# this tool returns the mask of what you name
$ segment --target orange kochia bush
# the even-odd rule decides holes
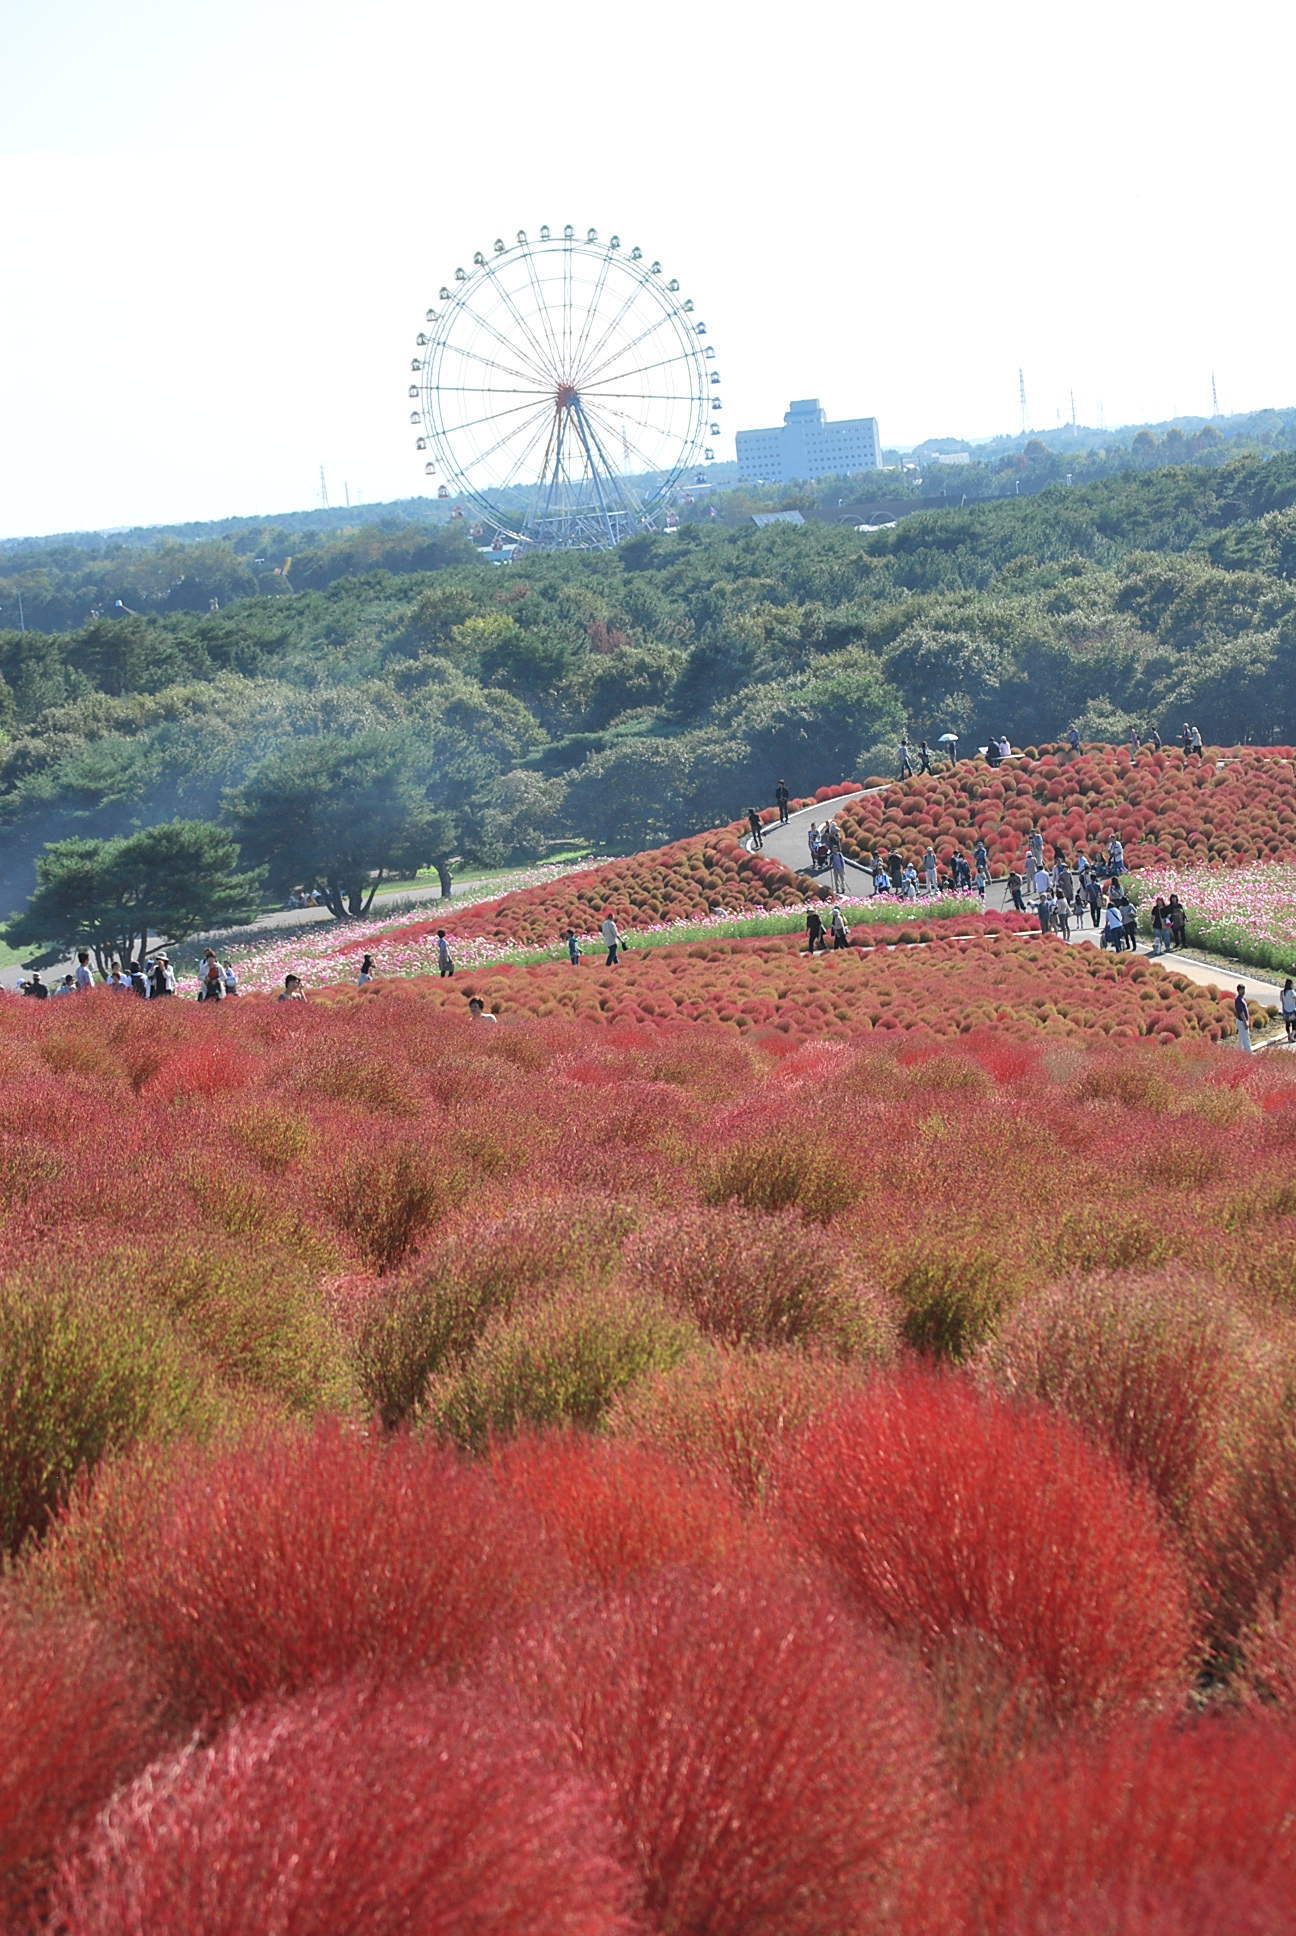
[[[838,819],[846,851],[855,858],[892,850],[917,861],[930,844],[944,863],[957,843],[968,853],[978,836],[986,842],[992,867],[1000,873],[1022,865],[1029,833],[1039,827],[1050,859],[1055,848],[1071,859],[1082,846],[1093,857],[1114,834],[1122,840],[1129,868],[1174,862],[1233,862],[1286,859],[1296,855],[1296,776],[1290,749],[1239,748],[1186,761],[1179,750],[1144,751],[1132,765],[1127,748],[1099,746],[1073,756],[1067,749],[1046,749],[1040,757],[1015,760],[993,770],[972,760],[866,795],[843,809]]]
[[[1220,997],[1134,958],[1064,945],[1041,934],[1030,916],[960,917],[857,931],[855,945],[808,960],[801,958],[805,938],[796,934],[628,950],[617,970],[605,972],[598,957],[575,971],[565,962],[523,966],[504,964],[459,974],[453,984],[426,977],[389,982],[373,992],[339,988],[324,998],[345,1004],[377,999],[458,1009],[474,994],[501,1015],[567,1016],[594,1023],[691,1024],[717,1021],[758,1036],[852,1040],[879,1030],[962,1036],[979,1027],[1123,1040],[1201,1035],[1221,1039],[1231,1020]]]
[[[732,828],[686,838],[664,847],[617,860],[479,904],[454,917],[453,932],[459,941],[480,937],[506,944],[548,944],[573,929],[581,935],[594,931],[609,913],[623,926],[639,928],[705,916],[718,906],[730,911],[788,905],[826,896],[827,891],[762,853],[747,853]],[[393,943],[416,942],[446,925],[445,914],[395,930],[386,938]]]

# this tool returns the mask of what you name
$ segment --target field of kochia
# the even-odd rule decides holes
[[[213,1006],[111,995],[0,1004],[0,1928],[5,1936],[1177,1936],[1290,1936],[1296,1882],[1296,1056],[1238,1054],[1220,998],[1150,964],[1044,938],[1019,918],[970,915],[857,931],[864,946],[807,959],[795,933],[511,967]],[[763,875],[720,834],[618,865],[675,909]],[[582,892],[579,876],[474,913],[483,934],[551,937]]]

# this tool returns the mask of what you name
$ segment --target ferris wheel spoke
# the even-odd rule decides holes
[[[504,302],[539,361],[540,368],[551,382],[557,381],[557,373],[551,369],[547,362],[547,353],[544,345],[521,312],[508,288],[488,264],[487,274],[496,290]],[[541,308],[542,316],[548,314]]]
[[[572,375],[578,386],[585,380],[586,369],[603,351],[606,345],[625,317],[640,298],[647,281],[636,272],[633,286],[605,327],[597,343],[588,354],[586,364]]]
[[[465,394],[493,396],[520,395],[542,397],[551,402],[554,394],[549,387],[535,387],[524,389],[507,389],[490,386],[477,386],[449,385],[437,383],[435,387],[437,394]]]
[[[573,369],[578,369],[584,356],[589,334],[594,321],[614,258],[609,251],[603,258],[573,352],[571,361]]]
[[[552,412],[552,405],[548,401],[522,424],[513,426],[484,451],[480,452],[477,459],[479,464],[487,461],[520,436],[525,436],[534,422],[544,422]]]
[[[486,357],[477,352],[458,345],[445,345],[438,360],[438,366],[448,356],[453,355],[481,364],[489,370],[496,370],[503,374],[513,376],[525,382],[536,373],[516,369],[493,358]],[[539,387],[548,394],[551,387],[545,377]],[[434,389],[454,386],[443,386],[438,381],[431,384]]]
[[[595,368],[585,373],[583,381],[586,385],[597,382],[605,371],[613,372],[620,363],[658,330],[667,325],[675,325],[677,320],[673,311],[666,310],[628,342],[614,351]],[[639,374],[637,368],[625,374]]]
[[[612,421],[604,426],[605,433],[621,440],[623,454],[628,458],[632,451],[639,461],[643,471],[651,473],[671,468],[653,460],[630,435],[625,425],[632,423],[654,435],[660,435],[660,428],[643,423],[638,419],[614,412],[601,413],[587,406],[587,413],[597,425],[601,414],[606,414]]]
[[[542,366],[531,365],[524,346],[511,341],[486,317],[475,311],[468,311],[461,298],[458,308],[469,315],[471,322],[491,337],[509,354],[530,366],[527,373],[546,385],[549,381],[549,372]],[[455,353],[471,356],[476,353],[466,349],[457,349]],[[478,358],[482,361],[490,361],[486,358]],[[514,370],[511,374],[521,374]]]
[[[641,364],[619,376],[612,372],[596,381],[588,382],[582,386],[582,394],[600,395],[613,394],[603,390],[602,384],[617,381],[638,381],[656,371],[681,363],[697,367],[697,360],[691,350],[685,350],[669,357],[645,364]]]
[[[438,427],[442,435],[448,437],[464,433],[484,425],[493,425],[506,417],[525,412],[529,413],[552,408],[552,401],[546,393],[544,403],[512,405],[503,410],[490,412],[477,418],[451,424],[442,423]]]
[[[557,412],[547,411],[535,431],[514,462],[510,470],[499,487],[501,490],[510,488],[519,481],[519,474],[546,433],[552,438]]]
[[[555,383],[561,380],[561,354],[550,313],[550,305],[546,302],[529,249],[524,256],[525,265],[535,300],[538,315],[549,345],[548,355],[552,359],[549,368]]]

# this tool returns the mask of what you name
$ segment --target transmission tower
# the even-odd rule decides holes
[[[1021,435],[1026,436],[1028,419],[1027,410],[1027,400],[1023,369],[1019,366],[1019,394],[1021,429]]]
[[[1220,414],[1215,373],[1212,369],[1210,378],[1211,386],[1212,417],[1217,418]]]

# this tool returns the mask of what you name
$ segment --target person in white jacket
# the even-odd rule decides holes
[[[601,936],[607,951],[606,966],[618,965],[620,948],[622,944],[622,938],[614,917],[609,913],[601,923]]]

